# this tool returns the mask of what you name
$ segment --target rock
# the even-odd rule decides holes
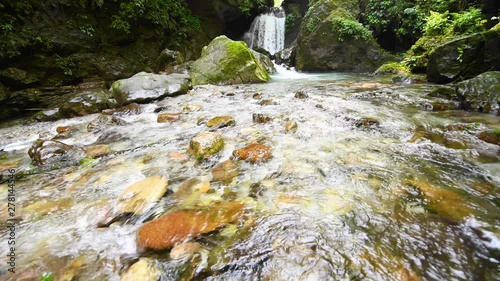
[[[68,118],[87,115],[100,112],[105,109],[109,108],[109,99],[111,96],[108,92],[102,91],[87,91],[79,93],[62,103],[59,107],[59,116],[62,118]]]
[[[65,144],[58,141],[37,139],[29,150],[28,153],[31,159],[38,165],[45,165],[60,164],[64,163],[73,164],[77,163],[86,156],[83,150],[77,147]]]
[[[21,69],[13,67],[4,69],[0,70],[0,82],[4,83],[5,85],[10,86],[17,88],[26,88],[41,81],[37,77]]]
[[[225,36],[220,36],[216,38],[207,46],[203,50],[200,58],[194,62],[189,72],[194,85],[209,84],[227,84],[254,83],[268,82],[270,78],[265,68],[244,42],[231,40]]]
[[[472,78],[486,71],[500,71],[500,52],[498,52],[500,45],[500,30],[491,30],[475,34],[448,42],[436,48],[430,55],[426,71],[427,75],[428,81],[442,84]]]
[[[197,160],[205,159],[213,155],[222,150],[224,146],[224,142],[222,138],[219,134],[211,132],[203,132],[197,136],[192,139],[189,144],[188,153],[192,154]]]
[[[299,90],[301,91],[297,91],[294,96],[295,98],[300,99],[305,99],[309,97],[306,91],[304,90]]]
[[[279,65],[284,64],[288,66],[292,66],[294,65],[295,57],[295,52],[296,48],[295,46],[291,46],[291,47],[283,49],[275,54],[275,63]]]
[[[56,128],[56,132],[59,134],[60,134],[68,132],[75,130],[75,128],[70,126],[59,126]]]
[[[292,133],[297,131],[298,126],[296,122],[292,120],[290,120],[286,122],[284,127],[286,132],[292,132]]]
[[[226,184],[230,183],[233,178],[238,176],[240,171],[239,172],[239,167],[238,163],[231,160],[227,160],[223,162],[214,167],[211,172],[212,176],[212,181],[215,182],[220,181],[225,184]]]
[[[235,120],[230,116],[217,116],[207,121],[207,126],[210,127],[215,127],[220,128],[224,127],[233,126],[236,124]]]
[[[97,145],[91,146],[85,149],[86,156],[93,159],[105,156],[110,154],[111,152],[109,145],[103,144],[101,145]]]
[[[126,121],[120,118],[120,117],[105,115],[101,115],[95,119],[88,124],[87,127],[87,131],[90,132],[98,132],[109,126],[119,125],[121,126],[126,124]]]
[[[254,113],[252,116],[252,119],[254,123],[267,123],[271,121],[271,117],[269,115],[261,114]]]
[[[96,145],[99,144],[110,144],[114,142],[117,142],[121,140],[128,140],[128,137],[124,136],[121,134],[117,132],[113,131],[104,132],[104,133],[98,137],[94,144]]]
[[[253,94],[252,98],[255,99],[261,99],[262,97],[263,96],[259,93],[254,93],[256,94]]]
[[[255,57],[256,57],[267,72],[269,74],[271,74],[276,73],[276,69],[270,57],[270,55],[267,55],[263,53],[257,51],[251,50]]]
[[[252,163],[264,162],[272,157],[271,149],[267,146],[260,144],[251,144],[243,148],[236,150],[233,151],[233,156],[234,156],[242,160]]]
[[[391,62],[383,65],[378,68],[374,73],[376,75],[380,75],[395,74],[401,76],[407,76],[411,74],[411,71],[409,67],[399,62]]]
[[[177,244],[185,241],[191,238],[195,238],[203,234],[211,232],[228,223],[236,222],[241,216],[243,212],[243,204],[236,202],[225,202],[214,206],[206,210],[187,210],[175,211],[167,214],[162,217],[146,223],[138,229],[137,244],[139,249],[162,250],[171,248]]]
[[[131,185],[121,194],[115,207],[116,212],[121,213],[131,213],[137,215],[141,215],[151,208],[153,204],[161,198],[167,191],[168,185],[168,181],[165,177],[157,176],[144,179]]]
[[[55,121],[61,119],[60,115],[59,110],[58,108],[55,109],[45,110],[38,113],[34,115],[33,119],[39,122]]]
[[[419,105],[426,110],[431,111],[439,111],[456,110],[460,109],[458,104],[447,102],[449,103],[443,102],[431,102],[433,103],[424,102]]]
[[[405,75],[397,75],[392,78],[392,81],[397,84],[416,84],[421,83],[419,84],[426,83],[426,80],[424,76],[422,75],[412,74],[409,74]]]
[[[297,38],[297,46],[295,58],[295,66],[297,70],[308,71],[335,71],[358,72],[374,72],[380,65],[394,59],[381,49],[369,30],[356,20],[359,15],[359,6],[357,0],[338,1],[336,0],[318,0],[311,5],[305,17],[303,18]]]
[[[203,250],[203,246],[200,243],[196,242],[188,242],[179,245],[173,248],[170,252],[170,258],[176,260],[188,260],[192,259],[195,255]]]
[[[168,74],[170,74],[174,72],[175,67],[180,65],[184,63],[185,62],[184,58],[180,52],[167,49],[164,49],[160,54],[156,61],[156,66],[155,71],[156,73],[160,72],[164,72]]]
[[[185,107],[184,105],[183,111],[190,112],[196,112],[201,110],[202,108],[202,106],[200,105],[186,105]]]
[[[480,132],[477,137],[481,140],[486,142],[488,143],[495,144],[500,146],[500,130],[496,129],[498,130],[489,130]]]
[[[257,103],[262,106],[271,105],[275,105],[279,104],[272,99],[265,99],[261,100]]]
[[[120,106],[132,103],[146,103],[154,100],[158,100],[168,96],[172,96],[186,94],[191,87],[188,74],[176,74],[166,75],[141,72],[130,78],[116,81],[111,85],[113,95]]]
[[[355,121],[355,126],[359,128],[360,127],[366,128],[366,129],[375,127],[380,125],[380,121],[377,119],[373,117],[364,117],[360,119]]]
[[[136,115],[140,114],[142,112],[141,109],[140,105],[136,103],[132,103],[115,109],[111,109],[105,110],[101,114],[106,115],[123,116]]]
[[[160,113],[157,118],[157,122],[160,123],[172,123],[180,119],[180,113]]]
[[[463,108],[467,110],[474,110],[482,112],[490,112],[500,114],[499,108],[500,106],[500,71],[492,71],[483,73],[474,78],[460,82],[457,86],[457,94]]]
[[[428,97],[432,97],[439,98],[448,99],[453,100],[451,99],[456,99],[456,90],[453,88],[442,86],[437,86],[439,87],[434,87],[427,95]]]
[[[141,258],[129,268],[125,272],[121,277],[119,281],[135,281],[139,280],[144,281],[156,281],[160,280],[161,276],[161,272],[155,264],[156,263],[153,259],[147,258]]]

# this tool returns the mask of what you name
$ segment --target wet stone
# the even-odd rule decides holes
[[[258,102],[258,104],[262,106],[271,105],[277,105],[277,101],[276,103],[273,99],[264,99]]]
[[[301,90],[296,92],[295,93],[294,97],[298,99],[307,99],[309,96],[305,90]]]
[[[60,163],[64,163],[73,164],[78,163],[81,159],[85,157],[84,151],[77,147],[65,144],[61,142],[52,140],[44,140],[38,139],[32,146],[29,150],[28,153],[31,159],[38,165],[50,165]]]
[[[157,122],[160,123],[172,123],[180,119],[180,113],[160,113],[157,118]]]
[[[366,129],[375,127],[380,125],[380,121],[376,118],[372,117],[364,117],[360,119],[355,121],[355,126],[359,128],[366,128]]]
[[[111,109],[102,111],[102,114],[105,115],[126,116],[131,115],[137,115],[141,113],[142,112],[139,104],[135,103],[132,103],[127,105],[116,109]]]
[[[488,131],[483,131],[478,134],[478,138],[483,141],[488,143],[493,144],[500,145],[500,130],[486,130]]]
[[[110,154],[111,152],[109,145],[103,144],[101,145],[97,145],[91,146],[85,149],[85,153],[87,154],[87,157],[95,159],[96,158],[102,157]]]
[[[243,148],[239,149],[233,151],[233,156],[245,161],[252,163],[264,162],[272,157],[271,149],[268,146],[260,144],[251,144]]]
[[[116,213],[131,213],[137,215],[141,215],[151,208],[153,204],[161,198],[167,192],[168,180],[164,177],[156,176],[142,180],[131,185],[121,194],[115,207]]]
[[[142,258],[137,262],[135,263],[121,276],[120,281],[135,281],[139,280],[144,281],[156,281],[160,279],[161,275],[161,271],[157,268],[153,259],[147,258]]]
[[[176,260],[189,260],[195,256],[198,253],[203,250],[203,246],[200,243],[196,242],[188,242],[179,245],[173,248],[170,252],[170,258]]]
[[[184,105],[183,111],[188,112],[196,112],[201,110],[202,108],[202,106],[200,105],[186,105],[185,107]]]
[[[126,124],[126,121],[119,117],[106,115],[101,115],[95,119],[88,124],[87,127],[87,131],[90,132],[98,132],[108,127],[114,126],[119,125],[117,126],[122,126]]]
[[[211,172],[212,176],[212,181],[216,182],[219,181],[226,184],[230,182],[233,178],[238,176],[240,171],[239,170],[239,166],[237,162],[231,160],[227,160],[223,162],[214,167]]]
[[[207,123],[206,123],[208,127],[214,127],[221,128],[223,127],[234,126],[236,123],[232,116],[217,116],[207,121]]]
[[[211,132],[203,132],[191,140],[189,145],[188,152],[194,156],[198,160],[205,159],[213,155],[222,150],[224,146],[224,142],[221,135]]]
[[[286,132],[288,132],[292,133],[297,131],[298,126],[296,122],[292,120],[290,120],[286,122],[284,127]]]
[[[269,115],[261,114],[254,113],[252,116],[252,119],[254,123],[267,123],[271,121],[271,117]]]
[[[255,99],[261,99],[262,97],[263,96],[259,93],[254,93],[256,94],[253,94],[252,98]]]

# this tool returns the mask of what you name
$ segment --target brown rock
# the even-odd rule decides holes
[[[256,94],[253,94],[252,98],[255,99],[261,99],[262,97],[263,96],[259,93],[254,93]]]
[[[160,123],[172,123],[180,119],[180,113],[160,113],[157,118],[157,122]]]
[[[142,258],[137,262],[135,263],[121,276],[120,281],[134,281],[138,280],[145,281],[156,281],[160,279],[161,275],[161,271],[157,268],[153,259],[146,258]]]
[[[483,141],[489,143],[493,144],[500,145],[500,131],[498,130],[490,130],[486,131],[483,131],[479,133],[478,138]]]
[[[194,112],[199,111],[203,108],[202,107],[201,105],[186,105],[185,107],[184,105],[183,111],[190,112]]]
[[[87,154],[87,157],[95,159],[96,158],[102,157],[110,154],[111,152],[109,145],[104,144],[102,145],[96,145],[89,147],[85,149],[85,153]]]
[[[239,174],[239,166],[237,162],[231,160],[227,160],[223,162],[222,162],[212,169],[211,174],[212,172],[212,181],[217,182],[215,181],[220,181],[224,183],[225,184],[230,183],[233,178],[238,176]]]
[[[307,91],[302,90],[300,91],[298,91],[296,92],[294,97],[298,99],[305,99],[309,97],[307,93],[305,92]]]
[[[133,115],[137,115],[141,113],[140,105],[136,103],[132,103],[125,106],[119,107],[121,108],[104,110],[102,112],[103,115],[113,115],[120,116]]]
[[[285,131],[288,132],[296,132],[298,127],[297,123],[295,122],[296,121],[290,120],[286,122],[285,127]]]
[[[198,253],[203,250],[203,248],[201,244],[197,242],[188,242],[179,245],[173,248],[170,252],[170,257],[171,259],[180,260],[188,260],[192,258],[196,253]]]
[[[370,128],[381,125],[380,124],[380,122],[378,119],[371,117],[363,117],[355,122],[356,127]]]
[[[56,128],[56,132],[59,134],[64,133],[71,130],[71,127],[69,126],[60,126]]]
[[[220,127],[234,126],[236,123],[232,116],[217,116],[207,121],[207,126],[210,127],[217,127],[222,128]]]
[[[175,211],[168,214],[158,219],[145,223],[138,231],[137,240],[137,244],[140,249],[163,250],[168,249],[188,239],[213,231],[226,224],[235,222],[241,217],[243,210],[243,204],[236,202],[226,202],[207,210],[197,211],[193,210]]]
[[[219,134],[211,132],[203,132],[191,140],[189,145],[188,152],[194,156],[197,160],[201,160],[209,157],[213,155],[222,150],[224,146],[224,142],[222,138]]]
[[[251,144],[243,148],[236,150],[233,151],[233,156],[234,156],[242,160],[249,161],[247,162],[253,163],[262,162],[267,160],[272,157],[271,149],[267,146],[260,144]]]

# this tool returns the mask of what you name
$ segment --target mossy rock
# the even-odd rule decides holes
[[[360,23],[355,19],[359,14],[359,8],[356,1],[323,0],[319,1],[312,5],[303,20],[297,38],[297,46],[295,58],[295,65],[298,70],[309,71],[337,71],[360,72],[373,72],[381,65],[393,58],[381,49],[374,38],[368,30]]]
[[[489,30],[489,31],[478,33],[451,41],[438,47],[430,54],[426,72],[429,81],[442,84],[472,78],[486,71],[500,71],[500,34],[500,30]]]
[[[393,74],[402,75],[406,76],[411,74],[411,71],[409,67],[399,62],[392,62],[384,64],[377,69],[374,74],[376,75],[380,75]]]
[[[78,94],[70,98],[59,107],[59,115],[63,118],[69,118],[79,116],[84,116],[89,114],[98,113],[105,109],[109,108],[110,103],[109,100],[112,96],[109,92],[102,90],[98,90],[96,91],[85,91]]]
[[[194,62],[190,70],[190,74],[193,85],[210,84],[228,84],[251,83],[260,83],[270,81],[269,75],[265,68],[259,60],[244,42],[231,40],[225,36],[219,36],[212,41],[208,46],[204,47],[201,57]]]
[[[448,99],[452,100],[457,98],[456,91],[454,88],[443,86],[438,86],[431,89],[431,91],[426,96],[438,98]]]
[[[203,132],[191,140],[189,145],[188,152],[194,156],[198,160],[202,160],[207,158],[217,153],[223,149],[224,145],[224,140],[219,134],[211,132]]]
[[[460,82],[457,86],[457,93],[464,109],[469,110],[473,110],[483,112],[499,112],[500,102],[500,71],[492,71],[483,73],[474,78]]]

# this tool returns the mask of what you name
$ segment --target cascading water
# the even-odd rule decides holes
[[[245,33],[244,39],[250,48],[262,47],[272,54],[276,53],[284,48],[285,34],[285,11],[280,7],[272,7],[267,10],[266,13],[262,14],[255,18],[251,25],[249,32]]]

